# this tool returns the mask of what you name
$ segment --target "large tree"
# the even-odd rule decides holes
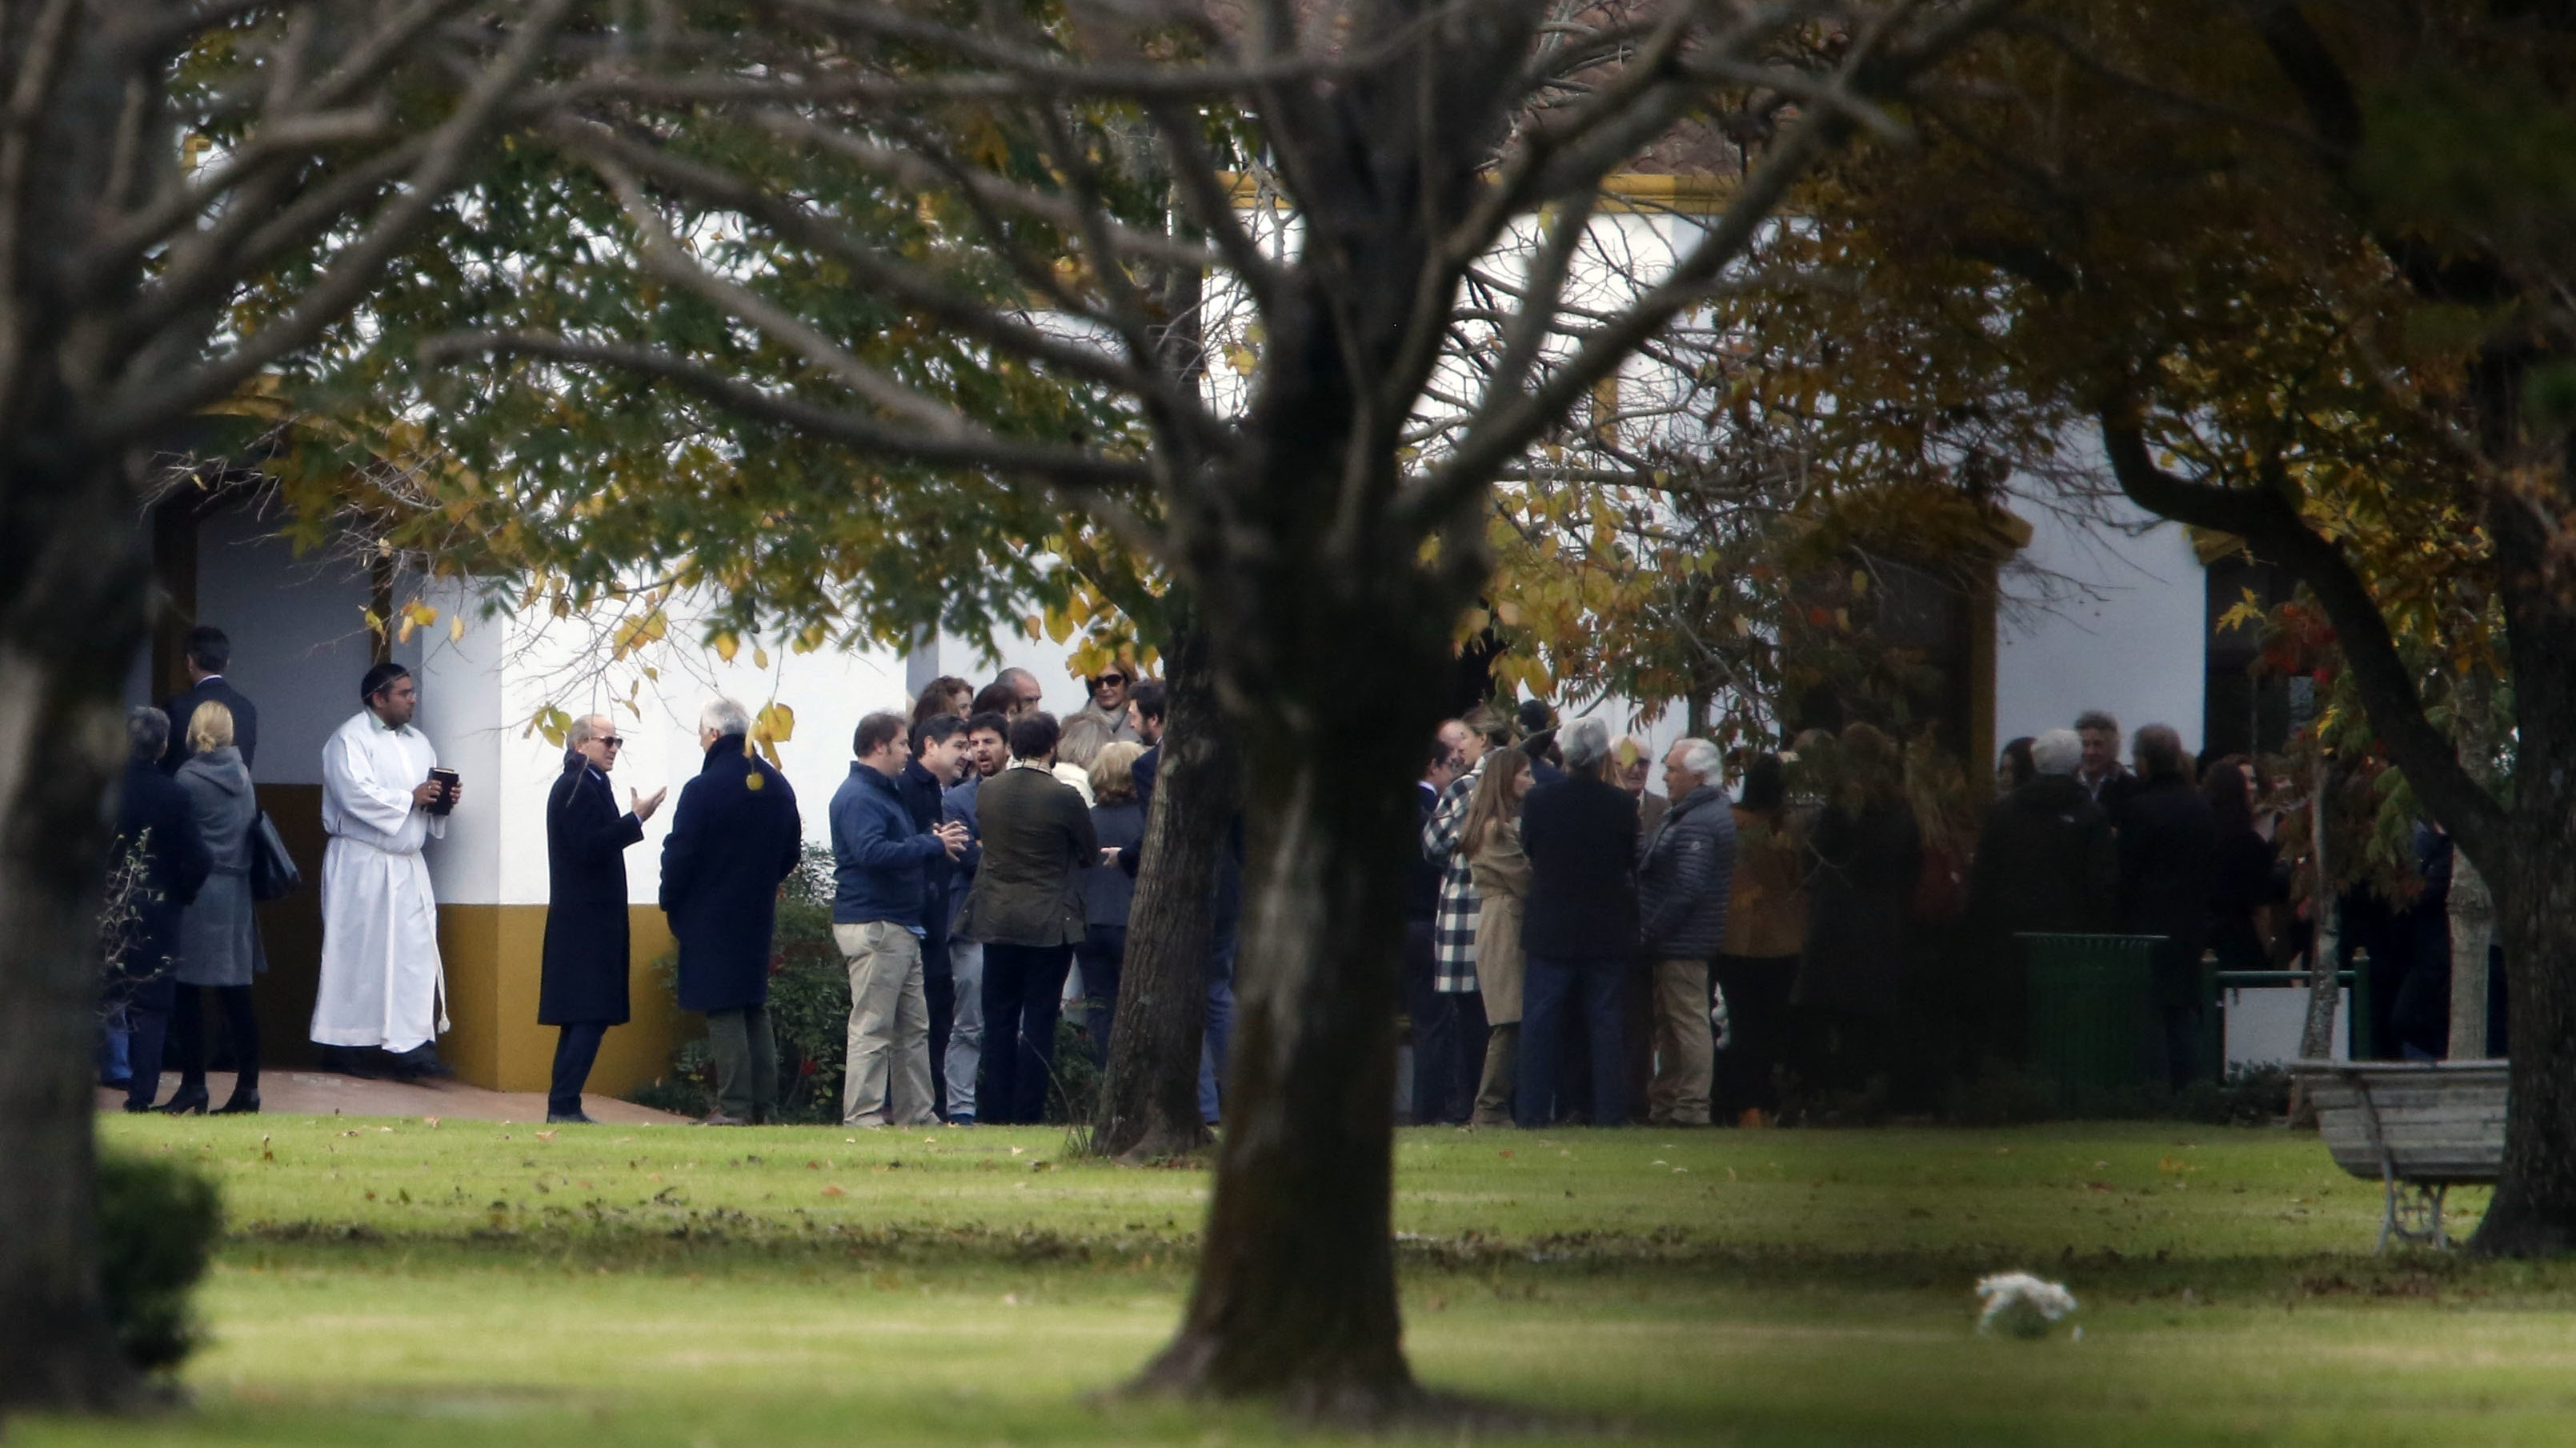
[[[2514,1009],[2505,1174],[2475,1242],[2482,1252],[2560,1252],[2576,1242],[2576,897],[2576,628],[2565,539],[2576,501],[2569,443],[2576,393],[2565,240],[2576,233],[2576,32],[2555,9],[2474,1],[2309,6],[2272,0],[2255,6],[2040,7],[1960,60],[1984,84],[1917,111],[1919,149],[1854,158],[1813,191],[1812,263],[1862,280],[1823,310],[1851,345],[1820,392],[1907,399],[1927,429],[2003,412],[2095,463],[2127,496],[2155,513],[2241,539],[2255,555],[2293,570],[2324,613],[2377,745],[2493,891]],[[2487,620],[2499,620],[2506,681],[2492,677]],[[2511,736],[2494,714],[2498,683],[2509,683]]]
[[[1292,3],[926,7],[855,1],[781,8],[747,31],[668,23],[563,87],[547,136],[619,202],[640,263],[805,367],[791,386],[752,380],[704,341],[588,325],[457,337],[439,356],[484,352],[630,371],[685,385],[747,417],[923,465],[965,468],[1043,488],[1161,568],[1186,595],[1209,662],[1210,698],[1248,750],[1251,854],[1228,1121],[1200,1272],[1182,1330],[1143,1381],[1173,1391],[1270,1395],[1308,1412],[1378,1417],[1421,1402],[1401,1352],[1390,1223],[1392,1091],[1401,897],[1416,834],[1410,789],[1443,704],[1455,630],[1485,583],[1487,487],[1675,317],[1704,304],[1805,169],[1860,129],[1897,129],[1881,108],[2003,5],[1743,7],[1714,3]],[[779,303],[770,262],[746,264],[725,237],[824,266],[928,332],[968,338],[994,375],[1043,377],[1118,400],[1123,426],[1034,428],[965,411],[886,356],[882,341]],[[1635,290],[1603,298],[1569,285],[1615,174],[1717,129],[1765,139],[1720,208],[1687,227],[1669,265]],[[937,233],[900,246],[833,203],[855,177],[911,210]],[[1516,247],[1490,309],[1465,301],[1470,273]],[[1447,360],[1460,344],[1491,354],[1465,391]],[[979,288],[997,260],[1021,293],[998,307]],[[1240,349],[1239,386],[1206,364],[1209,348]],[[1209,314],[1240,306],[1246,325],[1221,337]]]
[[[102,807],[126,753],[118,711],[129,668],[145,636],[151,575],[138,518],[150,458],[178,444],[190,416],[303,346],[362,298],[435,201],[461,180],[520,98],[570,4],[561,0],[506,7],[323,0],[206,4],[167,0],[58,0],[0,10],[0,68],[10,92],[0,116],[0,1163],[0,1408],[116,1405],[135,1390],[101,1313],[92,1229],[91,1043],[98,984],[89,949],[113,812]],[[254,286],[273,287],[281,305],[246,305]]]

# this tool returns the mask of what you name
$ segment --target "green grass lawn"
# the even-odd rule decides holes
[[[2421,1254],[2372,1260],[2378,1189],[2335,1173],[2313,1136],[2202,1127],[2106,1125],[2001,1131],[1399,1132],[1399,1207],[1409,1354],[1427,1384],[1603,1424],[1631,1441],[1683,1444],[2563,1443],[2576,1432],[2576,1265],[2473,1264]],[[1163,1342],[1179,1311],[1209,1175],[1064,1163],[1058,1132],[635,1129],[274,1117],[104,1120],[113,1146],[198,1159],[224,1181],[232,1235],[200,1300],[214,1340],[185,1370],[195,1406],[157,1420],[18,1423],[16,1444],[510,1444],[762,1445],[1262,1442],[1289,1436],[1261,1414],[1097,1399]],[[2064,1280],[2083,1301],[2081,1340],[2005,1341],[1973,1334],[1975,1276],[2014,1267]]]

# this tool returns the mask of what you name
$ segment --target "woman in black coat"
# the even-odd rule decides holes
[[[591,715],[575,721],[569,734],[564,767],[549,796],[546,814],[550,889],[541,971],[538,1023],[560,1027],[548,1105],[550,1121],[587,1121],[580,1095],[607,1028],[630,1020],[628,989],[630,938],[624,850],[642,839],[644,822],[657,810],[664,792],[634,798],[632,811],[619,811],[607,774],[615,768],[623,743],[607,716]]]
[[[132,754],[121,792],[112,867],[122,872],[131,862],[130,887],[123,904],[132,912],[112,965],[109,994],[125,1006],[131,1035],[129,1055],[131,1073],[125,1111],[149,1112],[158,1091],[169,1017],[175,998],[176,961],[183,913],[210,874],[212,859],[196,826],[187,792],[157,768],[169,740],[168,717],[155,708],[134,708],[127,717]]]

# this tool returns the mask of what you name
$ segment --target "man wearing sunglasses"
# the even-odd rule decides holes
[[[631,810],[619,811],[609,781],[625,742],[608,716],[594,714],[575,719],[567,734],[564,768],[550,793],[546,815],[550,889],[541,971],[539,1023],[560,1027],[548,1105],[549,1122],[589,1123],[580,1094],[608,1028],[629,1020],[628,980],[629,962],[628,890],[622,851],[642,839],[644,823],[657,811],[667,791],[631,792]]]
[[[1075,721],[1088,717],[1096,719],[1108,732],[1109,740],[1141,742],[1129,706],[1135,679],[1132,671],[1125,663],[1114,660],[1089,680],[1090,703],[1066,718],[1065,725],[1069,729]]]

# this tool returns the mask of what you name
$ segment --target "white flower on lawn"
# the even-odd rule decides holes
[[[2077,1310],[2078,1302],[2065,1286],[2022,1272],[1993,1274],[1980,1279],[1974,1288],[1985,1304],[1977,1326],[1980,1333],[1989,1333],[1998,1329],[2016,1337],[2033,1338],[2045,1335],[2052,1324]]]

